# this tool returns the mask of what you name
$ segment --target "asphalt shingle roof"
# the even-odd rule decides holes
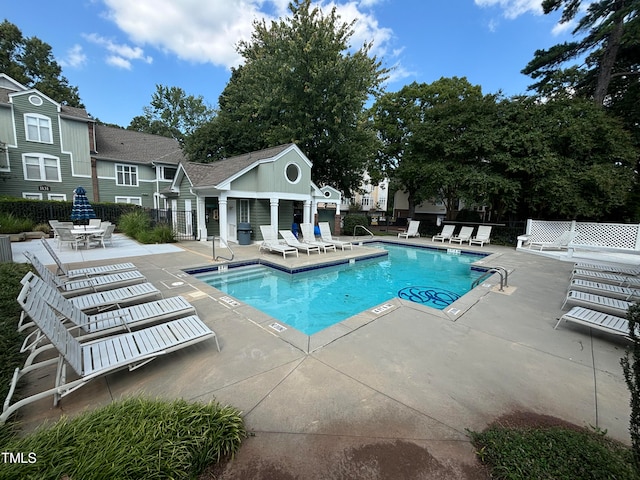
[[[156,162],[172,164],[177,164],[186,160],[179,144],[175,139],[166,137],[101,125],[95,125],[96,145],[97,152],[94,157],[100,160],[125,161],[130,163],[149,164]]]
[[[228,158],[210,163],[184,162],[183,166],[187,175],[192,183],[193,187],[198,187],[215,186],[258,161],[271,158],[289,148],[292,144],[286,144]]]

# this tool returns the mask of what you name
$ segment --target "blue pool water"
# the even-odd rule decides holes
[[[380,244],[375,245],[388,251],[388,255],[371,259],[292,274],[286,273],[261,264],[229,269],[226,273],[210,272],[196,274],[199,279],[228,294],[309,335],[313,334],[345,319],[395,297],[403,298],[439,309],[443,309],[470,290],[472,282],[485,272],[472,269],[470,264],[479,259],[478,255],[452,254],[439,250]]]

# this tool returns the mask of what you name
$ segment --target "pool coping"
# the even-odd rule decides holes
[[[224,270],[253,265],[264,265],[291,274],[387,256],[388,251],[380,251],[334,260],[295,267],[289,267],[260,257],[236,261],[225,262],[224,264],[184,268],[183,272],[190,275],[193,280],[199,282],[200,286],[212,298],[225,307],[233,310],[261,328],[307,354],[311,353],[400,308],[404,307],[431,314],[449,321],[456,321],[483,297],[493,289],[494,285],[489,283],[494,274],[487,278],[480,284],[459,298],[443,311],[396,297],[391,298],[332,325],[316,333],[309,335],[214,287],[199,279],[196,275],[208,272]],[[371,248],[369,244],[378,243],[449,252],[453,250],[479,258],[469,266],[475,270],[489,272],[493,267],[481,264],[496,254],[443,247],[374,239],[360,242],[354,245]]]

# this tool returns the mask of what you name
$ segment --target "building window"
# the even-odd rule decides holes
[[[23,191],[22,196],[24,199],[35,200],[42,200],[42,193],[32,193],[24,192]]]
[[[25,180],[38,181],[50,181],[61,182],[60,163],[58,158],[41,154],[33,153],[23,154],[23,168]]]
[[[48,200],[57,201],[66,201],[67,199],[67,195],[65,194],[48,194]]]
[[[116,196],[115,199],[115,203],[120,203],[133,204],[137,205],[142,206],[142,202],[141,197]]]
[[[0,140],[0,171],[8,171],[10,170],[10,166],[8,153],[6,150],[6,144],[4,144]],[[2,150],[4,146],[5,150]]]
[[[286,165],[285,170],[285,174],[286,178],[290,183],[294,184],[298,183],[301,177],[301,169],[296,163],[292,162]]]
[[[25,117],[25,121],[26,139],[29,141],[44,143],[52,143],[51,120],[47,117],[36,114],[27,114]]]
[[[250,222],[249,200],[244,199],[239,201],[239,222]]]
[[[177,170],[177,168],[171,167],[160,167],[160,171],[159,178],[162,180],[173,180],[176,174]]]
[[[116,184],[122,186],[138,186],[138,170],[137,166],[125,165],[116,165]]]

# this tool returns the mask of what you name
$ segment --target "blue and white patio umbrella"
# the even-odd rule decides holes
[[[74,190],[73,195],[73,200],[71,216],[71,220],[85,220],[97,217],[87,197],[85,189],[80,186]]]

